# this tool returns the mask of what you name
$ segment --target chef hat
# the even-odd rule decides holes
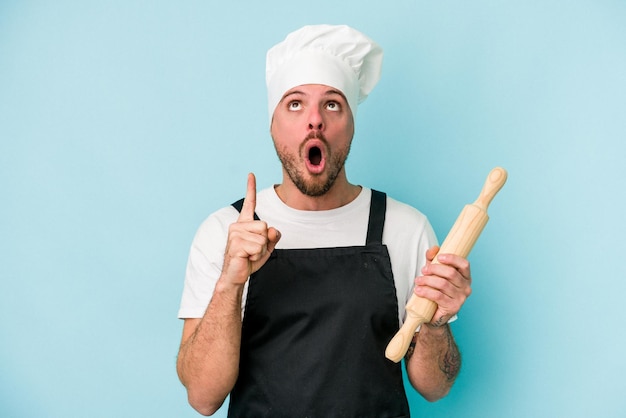
[[[270,124],[275,109],[285,93],[291,88],[306,84],[323,84],[340,90],[345,96],[354,117],[356,113],[358,104],[365,100],[380,78],[382,63],[383,51],[375,42],[356,30],[344,25],[337,26],[329,25],[313,25],[304,27],[291,33],[280,43],[271,48],[267,53],[266,62],[266,78]]]

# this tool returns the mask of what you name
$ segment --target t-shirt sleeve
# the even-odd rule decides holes
[[[421,276],[421,270],[426,264],[426,251],[433,246],[438,245],[438,241],[436,237],[435,233],[429,221],[425,219],[423,228],[421,233],[418,239],[417,252],[417,258],[416,269],[414,277]]]
[[[183,290],[180,307],[178,313],[178,318],[202,318],[213,294],[214,289],[223,267],[223,260],[227,238],[228,225],[236,220],[237,213],[234,208],[225,208],[208,217],[200,226],[192,242],[188,259]]]

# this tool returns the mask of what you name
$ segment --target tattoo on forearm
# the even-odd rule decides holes
[[[459,372],[461,364],[461,355],[449,329],[448,328],[447,337],[447,350],[441,358],[439,367],[449,381],[451,381],[455,379]]]
[[[439,319],[432,323],[432,326],[437,327],[439,327],[447,323],[447,320],[445,316],[443,316],[439,318]]]

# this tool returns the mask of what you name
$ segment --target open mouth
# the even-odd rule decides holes
[[[315,175],[320,174],[325,170],[326,157],[325,154],[324,145],[319,141],[314,139],[308,142],[306,146],[305,153],[305,161],[307,169],[310,173]]]
[[[309,148],[308,155],[308,159],[310,163],[314,166],[318,166],[321,164],[322,158],[322,153],[320,148],[316,146]]]

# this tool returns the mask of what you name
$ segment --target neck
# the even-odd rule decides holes
[[[282,184],[275,186],[276,193],[281,200],[288,206],[298,210],[302,210],[317,211],[335,209],[351,202],[357,198],[362,188],[361,186],[350,184],[344,176],[337,179],[329,191],[320,196],[309,196],[304,194],[290,181],[284,180]]]

